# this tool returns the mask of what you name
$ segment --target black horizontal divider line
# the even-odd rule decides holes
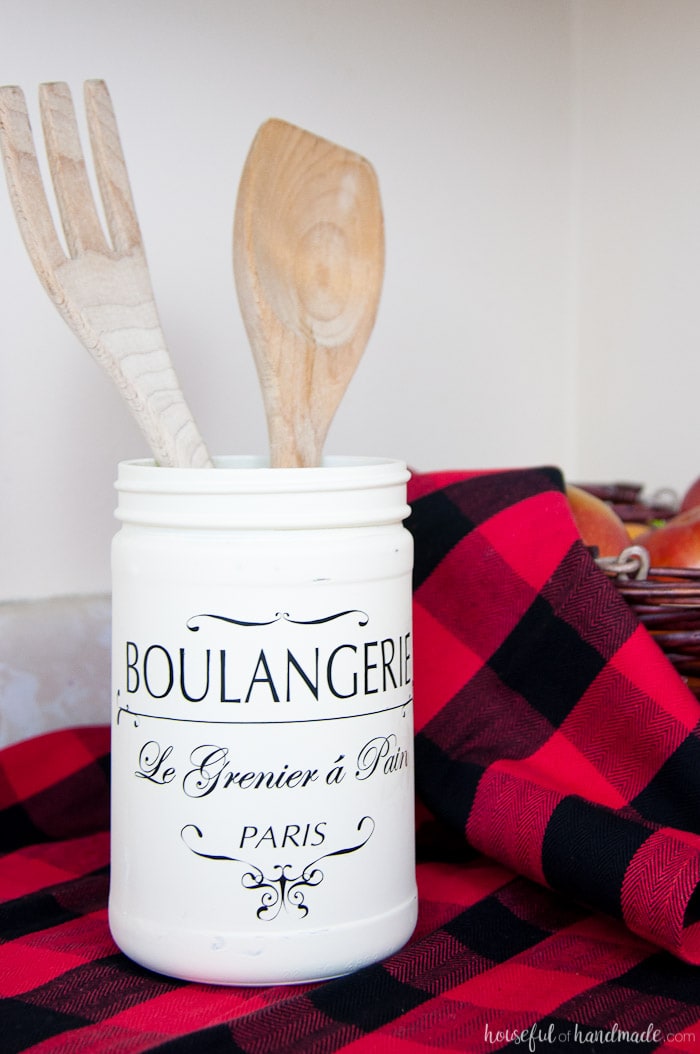
[[[414,700],[411,695],[407,700],[396,705],[378,710],[354,714],[345,714],[320,717],[294,719],[222,720],[203,718],[195,718],[175,717],[168,715],[151,714],[134,711],[126,707],[120,707],[117,716],[117,725],[122,715],[133,718],[137,718],[195,724],[228,725],[270,725],[303,724],[342,720],[349,720],[375,716],[406,708]]]

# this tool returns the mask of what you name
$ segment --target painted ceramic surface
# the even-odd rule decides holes
[[[115,938],[126,953],[154,970],[203,981],[256,984],[293,982],[342,974],[392,953],[408,939],[415,923],[412,715],[411,540],[401,523],[405,515],[405,468],[398,463],[350,461],[320,469],[284,470],[229,466],[197,471],[197,489],[213,476],[214,493],[190,492],[192,471],[120,467],[120,515],[124,521],[113,546],[113,850],[110,922]],[[154,478],[162,493],[154,496],[147,481]]]

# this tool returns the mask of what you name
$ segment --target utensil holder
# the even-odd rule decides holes
[[[384,459],[328,458],[319,469],[271,469],[259,458],[217,458],[213,469],[164,469],[147,460],[120,463],[117,480],[119,529],[112,548],[113,609],[112,854],[109,919],[115,941],[126,954],[151,970],[199,982],[254,985],[303,982],[342,975],[392,954],[410,938],[417,917],[414,841],[411,605],[412,540],[402,523],[408,514],[405,464]]]

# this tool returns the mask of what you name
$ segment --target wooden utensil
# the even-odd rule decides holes
[[[260,378],[268,423],[271,463],[274,467],[318,466],[329,425],[361,357],[375,321],[382,284],[384,264],[384,233],[381,203],[376,176],[369,162],[352,152],[286,122],[272,118],[260,127],[246,160],[237,197],[234,226],[234,269],[239,302]]]
[[[40,104],[47,154],[68,252],[64,251],[56,233],[42,181],[25,101],[21,88],[10,86],[0,88],[0,140],[10,194],[22,237],[40,280],[73,332],[110,376],[129,405],[159,465],[201,467],[212,463],[185,401],[167,351],[158,316],[116,122],[107,86],[100,79],[85,82],[87,120],[97,177],[111,242],[107,241],[97,213],[86,170],[70,92],[63,82],[40,85]]]

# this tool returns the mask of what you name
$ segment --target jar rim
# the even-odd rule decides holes
[[[135,492],[196,494],[276,492],[287,493],[364,489],[406,483],[411,475],[404,461],[390,458],[334,455],[324,457],[321,466],[306,468],[271,468],[267,457],[260,455],[219,455],[212,457],[214,468],[188,467],[161,467],[151,458],[129,459],[119,463],[115,488],[119,491]]]
[[[115,487],[119,495],[116,518],[126,523],[148,526],[248,529],[323,529],[345,527],[387,525],[405,520],[411,512],[406,502],[406,484],[411,475],[404,461],[385,458],[327,456],[318,468],[271,468],[266,458],[253,455],[215,456],[213,468],[161,468],[151,458],[120,462]]]

